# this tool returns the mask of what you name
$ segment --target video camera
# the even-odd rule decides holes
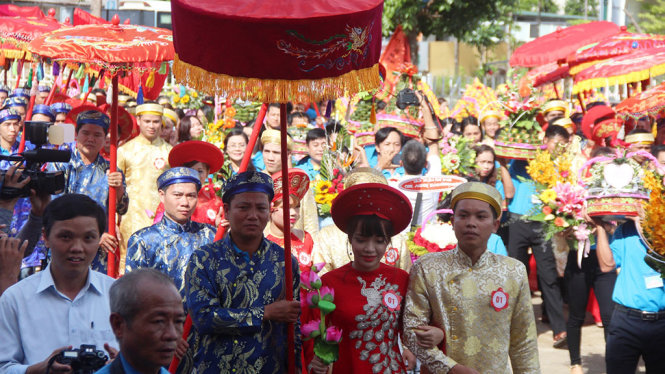
[[[72,374],[90,374],[95,372],[104,366],[108,360],[108,357],[103,350],[97,350],[95,345],[88,345],[82,344],[79,349],[64,350],[51,358],[48,364],[47,372],[48,374],[54,361],[65,365],[69,365],[72,369]]]
[[[34,189],[37,193],[52,194],[58,194],[63,192],[65,187],[65,178],[62,171],[48,172],[42,170],[45,163],[52,162],[69,162],[71,155],[70,150],[63,150],[47,149],[41,148],[51,140],[51,144],[63,144],[57,142],[58,138],[62,139],[62,129],[51,126],[51,122],[29,121],[25,121],[24,135],[26,140],[34,144],[36,148],[32,150],[27,150],[20,154],[8,156],[0,156],[0,160],[25,162],[25,167],[21,171],[20,181],[30,176],[30,182],[21,189],[3,186],[0,192],[0,198],[9,199],[19,197],[30,197],[30,189]],[[7,170],[0,170],[0,180],[3,180]]]

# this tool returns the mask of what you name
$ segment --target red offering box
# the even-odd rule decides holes
[[[535,158],[538,151],[544,149],[544,145],[537,145],[521,143],[504,143],[500,141],[495,141],[495,152],[496,156],[498,156],[509,159],[524,160],[529,160]]]

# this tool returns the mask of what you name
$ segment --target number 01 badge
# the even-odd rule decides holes
[[[508,305],[509,295],[500,288],[497,290],[492,292],[491,297],[491,302],[492,306],[495,310],[496,311],[500,311],[508,307]]]

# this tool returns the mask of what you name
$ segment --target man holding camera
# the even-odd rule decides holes
[[[109,127],[110,121],[109,117],[100,111],[94,110],[88,110],[80,113],[76,119],[76,147],[71,153],[70,161],[66,163],[55,163],[48,166],[51,171],[63,171],[65,178],[65,194],[77,193],[86,195],[90,197],[101,206],[108,210],[108,198],[109,186],[118,188],[116,212],[121,215],[126,213],[129,201],[125,188],[124,178],[120,171],[110,173],[110,163],[101,156],[100,152],[104,144]],[[105,254],[109,251],[114,252],[118,247],[118,239],[105,232],[101,235],[100,248]],[[100,253],[95,258],[92,265],[93,269],[102,272],[106,273],[106,257]]]
[[[106,215],[103,209],[88,196],[77,194],[66,194],[52,201],[45,209],[43,219],[46,244],[51,251],[52,259],[46,269],[31,276],[10,287],[0,298],[0,374],[44,374],[49,368],[53,371],[68,371],[70,367],[51,359],[62,351],[83,344],[93,344],[100,348],[104,346],[113,358],[116,351],[111,345],[115,346],[114,338],[109,320],[110,311],[108,293],[114,279],[90,269],[90,265],[97,252],[100,236],[106,226]]]

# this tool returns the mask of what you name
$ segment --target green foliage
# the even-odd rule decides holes
[[[642,4],[640,13],[638,17],[640,26],[644,32],[649,33],[661,34],[665,33],[665,0],[637,0]]]
[[[585,0],[566,0],[565,6],[564,8],[565,14],[570,15],[584,16],[584,8]],[[599,6],[598,0],[586,0],[587,6],[587,18],[595,18],[598,16]]]
[[[538,12],[539,10],[538,8],[540,4],[540,12],[545,13],[557,13],[559,9],[556,3],[552,0],[517,0],[517,9],[523,11]]]
[[[510,13],[518,0],[466,0],[462,1],[448,0],[431,0],[427,2],[420,0],[386,0],[384,4],[383,23],[384,35],[389,36],[400,23],[406,32],[421,32],[425,35],[435,35],[439,40],[446,36],[453,36],[464,41],[466,36],[479,27],[485,21],[494,22]]]

